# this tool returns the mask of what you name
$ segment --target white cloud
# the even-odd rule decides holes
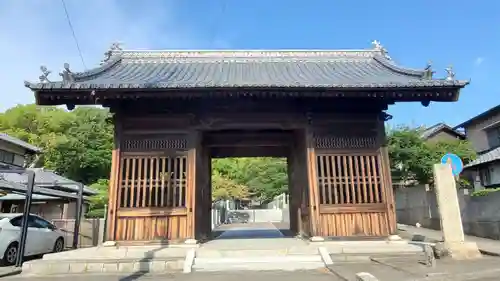
[[[68,62],[73,71],[82,71],[83,67],[79,56],[60,0],[31,0],[27,1],[13,0],[2,0],[0,4],[0,25],[2,29],[0,33],[0,80],[2,84],[0,95],[0,112],[16,104],[34,102],[33,93],[23,86],[23,80],[37,81],[40,74],[39,65],[45,65],[52,71],[51,78],[56,80],[64,62]],[[194,35],[175,18],[174,5],[169,1],[164,0],[144,1],[104,0],[65,0],[88,69],[97,66],[104,53],[111,43],[117,41],[124,42],[124,49],[171,48],[194,48],[199,44]]]
[[[478,66],[482,64],[484,61],[484,57],[477,57],[474,61],[474,65]]]

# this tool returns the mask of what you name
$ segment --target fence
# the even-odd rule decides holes
[[[473,197],[469,195],[468,190],[459,190],[458,196],[464,232],[470,235],[500,240],[500,192],[494,192],[484,196]],[[400,189],[395,189],[396,211],[397,219],[398,223],[413,225],[420,223],[423,227],[440,230],[440,217],[434,190],[428,190],[423,186],[417,186],[408,188]]]
[[[80,225],[79,237],[78,242],[78,247],[91,247],[99,245],[102,241],[104,233],[104,219],[93,218],[91,219],[82,219]],[[75,219],[56,219],[51,221],[64,233],[64,240],[67,247],[71,247],[73,242],[73,238]]]

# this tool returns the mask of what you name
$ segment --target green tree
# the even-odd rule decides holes
[[[251,158],[237,158],[217,159],[212,162],[213,171],[213,175],[220,175],[237,183],[248,187],[250,195],[263,203],[270,201],[276,196],[284,192],[288,192],[288,180],[286,159],[280,158],[258,157]]]
[[[433,180],[433,164],[440,163],[440,159],[447,153],[453,153],[459,156],[465,164],[475,159],[476,153],[468,141],[464,140],[451,140],[431,142],[427,142],[420,137],[422,132],[422,128],[410,128],[405,126],[401,126],[388,131],[389,156],[391,161],[391,169],[393,178],[406,183],[410,182],[424,184],[432,184]]]
[[[248,199],[250,194],[247,186],[242,184],[237,183],[236,181],[228,178],[222,175],[217,171],[212,172],[212,199],[217,200],[224,199],[222,200],[233,199]]]
[[[91,197],[89,201],[89,206],[87,214],[87,217],[97,217],[101,218],[105,216],[105,207],[108,203],[109,194],[108,189],[109,184],[109,180],[105,179],[100,179],[95,183],[88,186],[97,192],[97,194]]]
[[[95,182],[100,179],[109,177],[109,172],[111,164],[111,152],[113,140],[113,125],[106,121],[109,116],[108,110],[94,107],[80,107],[73,111],[69,112],[56,107],[38,107],[34,105],[18,105],[0,114],[0,131],[21,139],[37,146],[43,149],[43,153],[37,165],[45,167],[73,180],[79,181],[88,184]]]

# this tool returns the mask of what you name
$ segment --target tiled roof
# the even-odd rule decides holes
[[[464,168],[468,168],[483,164],[500,160],[500,147],[498,147],[482,154],[478,155],[478,157],[473,161],[464,166]]]
[[[425,129],[421,134],[421,138],[426,139],[427,139],[433,136],[442,130],[447,130],[451,132],[460,137],[465,138],[465,135],[455,130],[449,126],[443,123],[438,123],[434,125]]]
[[[36,193],[37,196],[40,195],[52,197],[56,197],[62,199],[76,199],[77,195],[75,194],[70,194],[65,192],[43,187],[35,186],[33,197]],[[0,190],[5,190],[9,192],[13,192],[21,194],[25,194],[27,190],[26,184],[19,182],[15,182],[8,180],[0,178]],[[84,199],[86,198],[84,195]]]
[[[41,149],[26,142],[16,138],[8,135],[4,133],[0,133],[0,140],[22,147],[27,150],[34,152],[41,152]]]
[[[453,128],[462,128],[467,126],[476,121],[487,118],[492,115],[494,114],[498,114],[500,111],[500,105],[495,106],[483,112],[460,124],[459,124]]]
[[[414,70],[398,66],[386,55],[385,50],[376,48],[372,50],[290,50],[262,51],[115,51],[108,61],[98,68],[80,73],[71,73],[66,77],[66,81],[37,83],[25,82],[26,86],[35,91],[65,89],[79,90],[86,89],[131,89],[136,88],[155,89],[222,88],[338,88],[346,89],[375,88],[451,87],[460,89],[469,82],[450,79],[431,79],[427,70]]]
[[[77,192],[79,188],[76,182],[68,179],[57,174],[52,171],[41,168],[30,169],[35,172],[35,184],[37,187],[44,188],[48,190],[55,190],[64,191],[69,190],[75,192]],[[25,190],[24,184],[27,182],[27,177],[24,173],[23,175],[11,173],[0,173],[0,177],[7,181],[12,183],[21,184]],[[84,189],[84,195],[94,195],[98,193],[94,190],[85,186]]]
[[[26,197],[24,194],[20,194],[10,193],[4,196],[0,196],[0,201],[6,201],[10,200],[17,201],[25,200],[25,196]],[[32,200],[39,200],[37,201],[44,200],[60,200],[60,198],[56,197],[43,195],[33,194],[32,196]]]

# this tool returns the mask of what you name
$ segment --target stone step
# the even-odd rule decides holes
[[[324,263],[319,255],[293,255],[289,256],[264,256],[223,258],[195,258],[193,269],[195,271],[227,271],[250,270],[255,270],[259,271],[266,270],[279,270],[286,271],[305,270],[321,268],[325,267]]]
[[[205,258],[220,258],[253,257],[264,257],[262,256],[271,257],[278,256],[280,257],[292,255],[314,255],[318,253],[317,248],[311,248],[305,248],[297,249],[293,248],[289,249],[274,249],[266,250],[262,249],[256,250],[251,250],[247,249],[243,250],[222,250],[196,249],[196,257]]]
[[[76,274],[93,273],[95,274],[104,273],[108,274],[141,272],[146,273],[159,273],[182,272],[185,258],[144,258],[142,259],[105,259],[101,260],[97,259],[77,260],[35,260],[24,263],[22,269],[22,276],[40,276],[55,275]]]
[[[412,261],[417,262],[422,260],[426,257],[423,252],[418,253],[400,253],[378,254],[367,254],[363,253],[353,254],[330,254],[330,258],[334,263],[341,262],[369,262],[374,259],[382,261],[400,260],[402,259],[406,261]]]

